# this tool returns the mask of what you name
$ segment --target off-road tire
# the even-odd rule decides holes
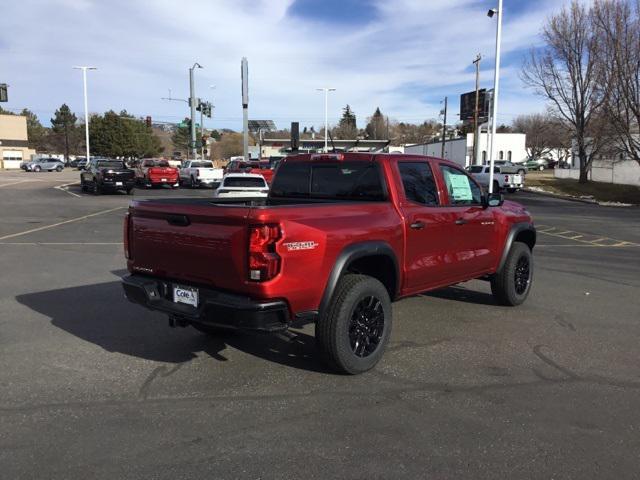
[[[493,296],[499,304],[509,306],[516,306],[522,304],[526,299],[528,295],[532,284],[533,276],[533,256],[529,246],[521,242],[513,242],[502,269],[492,276],[491,281],[491,288]],[[523,287],[522,280],[519,285],[517,275],[521,275],[521,280],[525,275],[517,270],[523,268],[523,264],[526,264],[527,272],[526,286]]]
[[[342,373],[349,374],[357,374],[365,372],[374,367],[381,358],[390,337],[392,326],[392,314],[391,303],[388,292],[381,282],[370,276],[354,274],[347,274],[340,279],[326,312],[323,312],[315,327],[316,343],[322,357],[329,366]],[[383,323],[381,332],[375,348],[364,356],[360,356],[355,353],[349,332],[354,332],[353,327],[356,310],[363,302],[367,302],[369,298],[374,298],[383,316]],[[373,343],[366,343],[367,347]]]

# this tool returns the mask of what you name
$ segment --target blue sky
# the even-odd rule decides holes
[[[460,93],[474,89],[474,72],[471,63],[477,53],[483,54],[481,86],[491,87],[493,79],[495,20],[485,14],[498,0],[173,0],[4,0],[2,10],[5,25],[27,25],[18,32],[8,28],[0,30],[0,81],[10,84],[10,102],[1,106],[11,109],[31,108],[46,122],[64,101],[75,111],[82,112],[82,76],[72,65],[95,65],[99,69],[89,73],[89,111],[126,110],[140,116],[150,115],[158,121],[178,122],[188,114],[186,104],[161,100],[171,89],[173,97],[188,97],[188,68],[197,60],[205,68],[196,72],[197,95],[215,103],[214,118],[205,122],[208,127],[241,128],[240,63],[242,55],[249,59],[250,97],[250,119],[272,119],[282,128],[295,119],[303,125],[322,125],[324,116],[323,96],[314,89],[324,85],[338,88],[330,97],[330,123],[336,123],[346,102],[355,110],[361,127],[377,106],[393,120],[414,122],[437,118],[443,96],[449,96],[450,121],[455,121]],[[539,32],[546,18],[567,2],[559,0],[504,0],[503,59],[499,122],[509,123],[517,114],[544,111],[544,101],[523,86],[518,76],[523,57],[530,48],[540,45]]]

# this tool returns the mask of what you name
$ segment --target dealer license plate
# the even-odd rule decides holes
[[[122,186],[123,184],[123,182],[116,182],[116,186]]]
[[[181,303],[198,307],[199,292],[197,288],[187,287],[182,286],[178,285],[173,285],[173,301],[176,303]]]
[[[166,182],[168,180],[166,178],[162,178],[161,180],[162,182]]]

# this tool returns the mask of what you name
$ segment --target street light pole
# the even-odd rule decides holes
[[[442,137],[441,154],[441,158],[445,158],[446,133],[447,113],[447,109],[448,97],[445,97],[444,102],[444,108],[443,112],[444,116],[443,121],[443,133]]]
[[[195,125],[196,109],[196,104],[197,100],[195,97],[194,70],[196,68],[203,68],[200,64],[196,62],[189,70],[190,88],[190,92],[189,103],[191,110],[191,117],[190,140],[191,143],[190,148],[192,155],[192,159],[196,160],[197,155],[196,140],[196,129]]]
[[[325,97],[325,139],[324,152],[327,153],[328,151],[328,92],[337,90],[335,89],[337,88],[325,87],[315,89],[318,91],[324,91]]]
[[[90,154],[89,131],[88,102],[87,85],[87,70],[96,70],[98,67],[86,66],[73,66],[74,69],[82,70],[83,74],[83,89],[84,105],[85,127],[86,154],[87,164],[90,160]]]
[[[493,98],[492,121],[491,127],[492,131],[492,138],[490,148],[490,166],[489,189],[489,194],[493,193],[494,167],[494,149],[496,141],[496,133],[498,109],[499,83],[500,58],[501,36],[503,12],[503,0],[498,0],[498,8],[489,10],[488,15],[491,18],[497,14],[496,40],[494,79]]]
[[[472,156],[471,165],[475,165],[477,162],[479,142],[479,79],[480,63],[482,58],[480,53],[478,53],[475,60],[472,62],[475,66],[476,71],[475,86],[475,96],[474,119],[474,131]]]

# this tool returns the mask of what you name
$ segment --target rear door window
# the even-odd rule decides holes
[[[399,162],[398,164],[405,193],[407,200],[426,205],[431,205],[435,206],[439,204],[437,188],[430,165],[426,162]]]

